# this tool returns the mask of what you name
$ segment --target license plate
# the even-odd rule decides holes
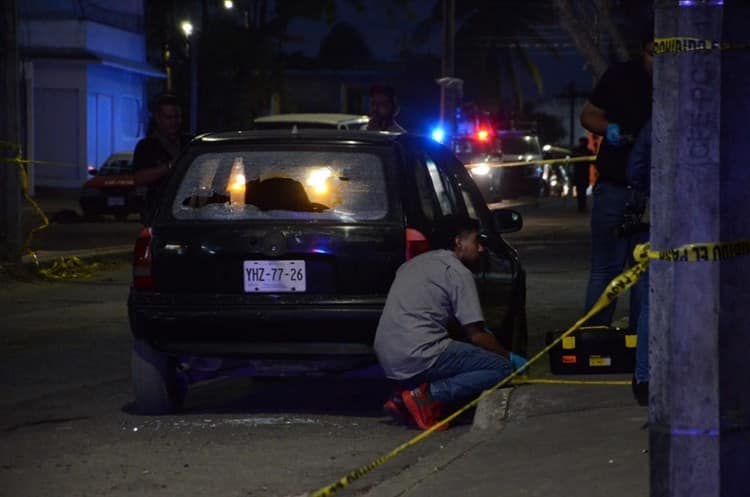
[[[107,205],[111,207],[112,206],[125,206],[125,198],[123,197],[108,197],[107,200]]]
[[[297,293],[306,291],[306,271],[305,260],[287,260],[285,261],[244,261],[243,273],[244,287],[245,292],[252,293]]]
[[[593,355],[589,357],[589,367],[608,367],[612,365],[611,357]]]

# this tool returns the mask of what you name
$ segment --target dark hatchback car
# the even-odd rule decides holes
[[[397,268],[409,258],[428,250],[436,218],[452,214],[480,219],[486,250],[477,281],[487,324],[513,351],[526,352],[525,274],[514,250],[500,234],[521,229],[520,214],[509,209],[490,212],[464,166],[445,148],[426,138],[386,133],[323,131],[312,130],[296,133],[275,131],[210,134],[195,139],[179,160],[151,226],[142,231],[135,246],[134,277],[128,301],[130,324],[135,340],[132,363],[136,405],[141,412],[162,413],[178,408],[186,390],[181,380],[187,357],[222,358],[223,364],[266,362],[280,374],[300,372],[310,365],[334,372],[376,362],[371,347],[377,323]]]

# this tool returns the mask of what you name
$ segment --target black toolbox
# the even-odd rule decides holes
[[[570,335],[566,337],[549,352],[551,370],[553,374],[595,374],[618,373],[633,373],[635,365],[636,333],[626,329],[603,326],[590,326],[580,328]],[[545,344],[549,345],[565,331],[547,332]]]

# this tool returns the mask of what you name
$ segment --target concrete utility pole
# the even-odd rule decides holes
[[[16,144],[20,142],[19,103],[19,60],[16,35],[17,15],[17,7],[16,0],[4,0],[0,15],[0,70],[3,79],[0,91],[0,141]],[[0,164],[0,259],[15,262],[20,260],[22,248],[21,201],[20,178],[18,166],[3,160]],[[13,158],[18,151],[0,145],[0,158]]]
[[[454,77],[455,67],[455,0],[443,0],[442,50],[442,72],[441,79]],[[441,123],[448,128],[448,133],[453,133],[453,123],[455,116],[455,100],[454,98],[455,90],[446,84],[441,84],[440,117]]]
[[[650,362],[651,366],[650,432],[651,497],[744,497],[750,494],[750,272],[750,256],[715,262],[651,262]],[[698,51],[657,55],[654,78],[654,118],[651,223],[651,249],[662,250],[693,242],[730,241],[750,238],[750,146],[746,124],[750,110],[750,50]],[[656,38],[681,36],[744,44],[750,43],[750,5],[746,0],[680,1],[656,0]]]

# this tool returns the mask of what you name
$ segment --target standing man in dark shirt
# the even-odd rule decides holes
[[[634,139],[652,114],[653,34],[652,28],[642,39],[642,53],[639,59],[616,65],[607,70],[597,85],[582,111],[581,120],[583,127],[595,134],[605,137],[601,145],[597,159],[598,180],[594,188],[594,193],[591,222],[592,240],[591,270],[586,299],[586,310],[590,309],[612,279],[620,273],[629,261],[636,239],[618,233],[618,228],[623,223],[629,196],[627,188],[626,170]],[[637,285],[631,289],[630,326],[636,326],[641,299],[642,285]],[[615,302],[589,320],[589,324],[607,325],[611,323],[615,309]]]
[[[152,114],[155,126],[152,132],[146,137],[139,141],[135,148],[133,162],[135,185],[147,187],[145,221],[149,223],[160,200],[174,162],[183,148],[188,143],[189,138],[181,134],[181,111],[178,100],[174,95],[161,95],[154,103]]]

